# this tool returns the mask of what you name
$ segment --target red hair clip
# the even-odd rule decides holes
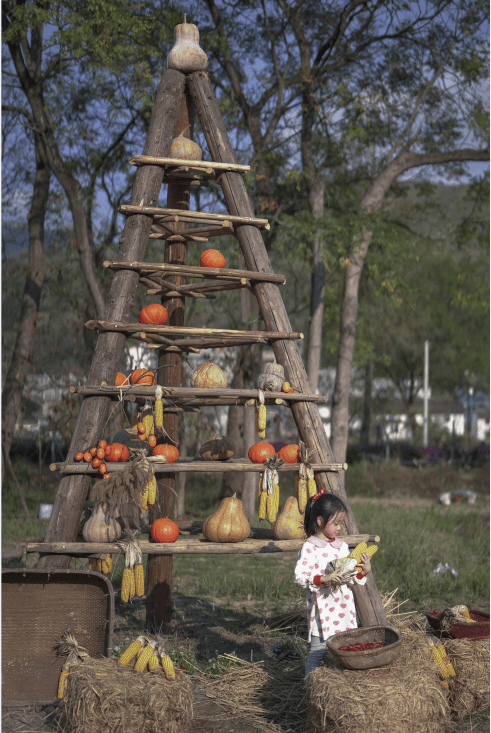
[[[312,502],[310,503],[313,503],[322,495],[326,493],[326,489],[324,488],[322,488],[319,492],[312,497]]]

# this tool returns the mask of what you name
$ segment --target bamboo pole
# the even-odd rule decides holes
[[[155,473],[206,472],[216,473],[231,472],[243,472],[260,473],[266,470],[266,465],[252,463],[246,459],[229,459],[228,461],[218,462],[205,461],[197,457],[189,459],[184,458],[172,463],[165,463],[157,456],[150,456],[146,458],[152,463]],[[50,470],[70,474],[99,475],[98,469],[93,468],[91,463],[80,462],[50,463]],[[314,472],[337,472],[348,469],[348,463],[311,463]],[[299,464],[282,463],[278,468],[278,472],[293,472],[299,470]],[[125,463],[107,463],[109,473],[117,473],[125,470]]]
[[[187,168],[191,167],[196,168],[210,168],[219,171],[232,170],[245,173],[250,171],[250,166],[234,164],[226,164],[213,161],[192,161],[180,159],[175,159],[163,157],[156,157],[145,155],[135,155],[128,161],[132,165],[140,165],[144,164],[159,165],[166,167],[174,167],[181,166]]]
[[[185,266],[168,263],[151,263],[140,261],[127,262],[125,261],[104,261],[103,267],[116,270],[121,269],[129,269],[144,272],[164,272],[185,275],[196,278],[224,278],[228,279],[235,278],[245,278],[251,280],[276,283],[279,285],[285,284],[286,278],[282,275],[276,274],[272,272],[265,272],[242,270],[227,268],[207,268],[196,266],[185,265]]]

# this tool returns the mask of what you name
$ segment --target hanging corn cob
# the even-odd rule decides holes
[[[159,428],[163,427],[163,413],[162,390],[162,386],[158,385],[155,391],[155,426]]]
[[[68,629],[63,632],[59,640],[54,646],[57,656],[61,657],[66,656],[67,658],[61,669],[57,692],[57,697],[61,699],[66,691],[68,686],[68,677],[70,668],[84,662],[89,656],[87,650],[79,645],[75,638],[71,635]]]
[[[145,427],[145,438],[155,434],[155,427],[153,414],[152,409],[149,403],[146,403],[143,411],[143,415],[141,421]]]
[[[279,478],[277,468],[283,461],[276,454],[268,458],[265,470],[259,481],[259,520],[267,518],[271,524],[275,522],[279,507]]]
[[[317,485],[314,476],[314,472],[310,465],[306,466],[307,478],[307,486],[308,498],[313,497],[317,492]]]
[[[101,572],[107,575],[111,572],[113,567],[112,556],[111,554],[101,554],[99,558],[100,566],[100,572]]]
[[[126,538],[122,542],[116,543],[124,550],[125,558],[125,566],[123,573],[121,592],[121,600],[125,603],[136,594],[140,596],[144,595],[144,584],[142,558],[142,553],[139,544],[131,530],[125,529]]]
[[[256,409],[255,410],[256,427],[258,438],[265,438],[265,433],[267,418],[267,412],[266,407],[264,403],[265,399],[264,393],[260,388],[258,391],[258,398],[255,405]]]

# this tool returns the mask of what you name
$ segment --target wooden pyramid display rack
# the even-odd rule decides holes
[[[270,227],[266,219],[255,218],[242,176],[250,167],[238,165],[207,73],[205,60],[167,68],[158,87],[143,155],[136,156],[129,161],[137,166],[130,204],[119,208],[127,216],[120,242],[118,261],[104,263],[114,272],[104,320],[92,321],[85,325],[98,331],[98,339],[86,385],[70,389],[84,397],[66,462],[50,466],[62,475],[44,543],[25,543],[26,552],[40,552],[39,569],[68,568],[71,555],[96,556],[102,552],[121,553],[117,544],[76,543],[82,511],[96,469],[73,461],[76,452],[96,444],[102,436],[112,402],[124,398],[128,388],[112,387],[126,338],[136,339],[159,351],[158,383],[164,387],[164,430],[176,443],[178,412],[195,411],[201,406],[240,404],[258,396],[257,390],[181,388],[181,355],[212,347],[270,343],[277,363],[283,366],[286,380],[296,386],[293,394],[266,392],[266,404],[281,400],[290,408],[301,439],[311,453],[316,482],[341,498],[347,507],[345,540],[352,546],[375,537],[359,533],[338,473],[345,466],[335,463],[316,405],[323,399],[312,393],[296,341],[304,336],[292,330],[279,287],[286,278],[273,272],[260,230]],[[180,538],[172,546],[141,541],[142,552],[148,553],[147,582],[147,623],[157,626],[170,619],[172,553],[247,553],[300,549],[302,540],[275,541],[270,531],[256,531],[245,542],[220,544],[192,538]],[[185,298],[210,298],[212,293],[247,287],[256,297],[264,319],[265,331],[247,331],[184,327]],[[152,464],[159,480],[156,503],[150,508],[150,522],[161,516],[174,517],[175,477],[179,471],[264,471],[264,465],[240,459],[217,463],[183,459],[175,463]],[[247,268],[243,270],[206,268],[186,266],[187,242],[206,242],[209,237],[231,234],[237,239]],[[201,161],[169,158],[172,140],[189,128],[194,104],[213,161]],[[147,294],[160,295],[170,315],[166,326],[150,326],[129,322],[138,284],[147,286]],[[387,625],[386,615],[372,573],[364,586],[353,586],[361,626]],[[189,186],[205,186],[210,178],[220,184],[229,213],[223,215],[189,211]],[[164,263],[144,262],[147,241],[152,237],[165,240]],[[155,401],[155,387],[133,387],[130,395]],[[163,182],[168,184],[167,208],[156,207]],[[188,33],[197,27],[186,23],[176,27]],[[285,464],[279,470],[298,470],[298,464]],[[110,465],[110,472],[124,469],[124,464]],[[199,225],[188,230],[188,223]]]

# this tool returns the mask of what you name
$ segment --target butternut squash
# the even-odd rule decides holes
[[[304,538],[304,532],[303,517],[300,513],[298,507],[298,502],[296,497],[290,496],[285,501],[280,513],[272,526],[273,536],[279,540],[296,539],[300,539]]]
[[[222,500],[217,510],[204,521],[202,530],[205,537],[209,541],[221,543],[230,542],[240,542],[245,540],[250,534],[250,525],[244,512],[242,501],[236,498],[236,493],[231,497],[227,497]]]

